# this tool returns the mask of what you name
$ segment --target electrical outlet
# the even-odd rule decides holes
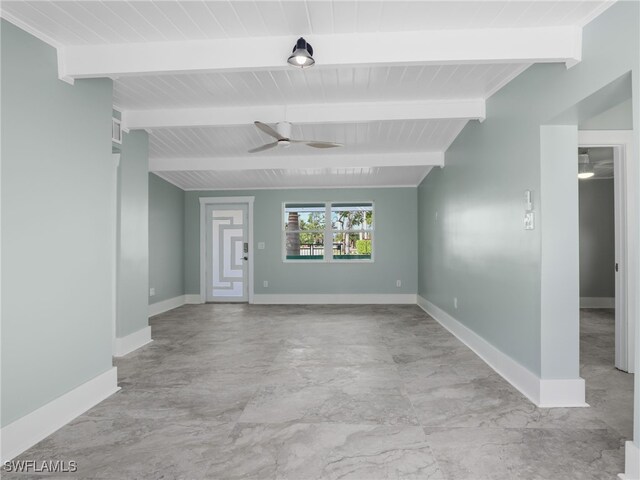
[[[154,289],[153,287],[149,289],[149,296],[155,296],[155,287]]]
[[[258,249],[260,250],[264,250],[265,248],[265,242],[258,242]]]
[[[396,287],[401,287],[402,283],[401,280],[397,280],[396,283]]]
[[[457,297],[454,297],[454,308],[457,309],[458,309],[458,301]]]
[[[266,280],[263,281],[263,286],[264,288],[268,288],[268,281]]]

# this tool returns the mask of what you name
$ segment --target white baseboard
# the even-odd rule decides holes
[[[149,317],[157,315],[179,307],[186,303],[185,295],[181,295],[176,297],[162,301],[154,303],[149,305]]]
[[[640,480],[640,449],[631,441],[627,441],[625,444],[625,474],[619,474],[618,477],[623,480]]]
[[[151,334],[151,327],[148,326],[124,337],[117,337],[115,340],[115,349],[114,356],[119,357],[126,355],[143,346],[151,342],[152,341]]]
[[[590,406],[585,402],[585,382],[583,378],[576,378],[574,379],[539,379],[539,401],[538,406],[542,408],[565,407],[586,407]]]
[[[199,294],[186,294],[185,297],[185,304],[200,304],[204,303],[204,302]]]
[[[253,304],[411,304],[416,305],[416,294],[257,294],[253,296]]]
[[[117,385],[117,368],[113,367],[108,370],[34,411],[15,421],[0,430],[0,454],[2,462],[8,461],[14,458],[108,397],[120,389]]]
[[[543,408],[588,406],[585,402],[584,380],[580,378],[564,380],[542,380],[537,375],[498,349],[476,333],[451,316],[446,312],[422,297],[417,295],[417,302],[420,307],[472,350],[484,361],[500,375],[536,405]]]
[[[615,308],[615,297],[580,297],[580,308],[611,308],[611,309]]]

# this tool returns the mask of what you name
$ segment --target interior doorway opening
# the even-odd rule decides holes
[[[626,282],[627,263],[626,243],[624,146],[618,145],[589,146],[581,144],[578,150],[579,231],[580,283],[580,376],[585,379],[586,401],[593,408],[599,410],[599,414],[628,440],[633,438],[633,412],[634,378],[628,372],[633,370],[629,344],[633,341],[628,322]]]

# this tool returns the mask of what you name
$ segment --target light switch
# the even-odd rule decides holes
[[[529,211],[533,210],[532,199],[532,194],[531,190],[526,190],[525,193],[525,210]]]
[[[264,250],[265,248],[265,242],[259,242],[258,245],[258,249],[260,250]]]
[[[527,230],[533,230],[535,226],[534,223],[534,212],[530,211],[529,212],[525,212],[524,219],[524,229]]]

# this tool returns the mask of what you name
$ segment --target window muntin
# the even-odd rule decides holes
[[[374,211],[373,202],[329,202],[325,203],[285,203],[283,210],[283,261],[322,261],[326,262],[373,261]]]

